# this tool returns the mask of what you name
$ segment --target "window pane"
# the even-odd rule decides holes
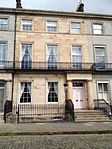
[[[96,59],[96,63],[105,63],[105,48],[103,47],[95,47]]]
[[[100,93],[101,92],[103,91],[102,84],[103,83],[98,83],[98,87]]]
[[[27,30],[25,31],[29,30],[32,30],[32,20],[22,20],[22,30]]]
[[[104,50],[106,49],[102,48],[95,48],[96,50],[96,55],[99,56],[104,56],[105,55],[105,51]]]
[[[107,86],[109,85],[107,83],[103,83],[103,88],[106,93],[108,90]]]
[[[55,26],[57,26],[57,22],[56,21],[52,21],[51,23],[51,21],[47,21],[47,26],[57,27]]]
[[[56,32],[57,30],[57,21],[47,21],[47,31],[50,32]]]
[[[77,22],[71,22],[71,32],[78,33],[80,33],[81,29],[81,24]]]
[[[4,88],[5,87],[5,83],[0,83],[0,88]]]
[[[57,61],[58,57],[57,52],[57,45],[49,45],[47,46],[48,52],[47,51],[48,55],[47,58],[48,56],[48,68],[51,69],[57,69]]]
[[[22,51],[21,60],[22,58],[21,63],[21,68],[24,69],[31,69],[32,65],[32,45],[30,44],[22,44]]]
[[[71,27],[72,29],[76,29],[76,28],[80,29],[81,25],[80,23],[72,22],[71,23]]]
[[[21,95],[20,99],[20,103],[26,103],[31,102],[31,82],[22,82],[21,85],[21,93],[20,93]]]
[[[8,28],[8,19],[0,19],[0,30],[7,30]]]
[[[82,47],[80,46],[72,46],[72,62],[79,63],[83,62],[82,61]]]
[[[72,62],[79,63],[83,62],[82,61],[82,57],[76,56],[72,56]]]
[[[96,63],[105,63],[105,61],[104,57],[98,57],[97,55],[96,59]]]
[[[94,29],[102,29],[102,25],[100,24],[94,24],[93,28],[94,26]]]
[[[5,65],[6,55],[6,43],[0,43],[0,67],[1,67]]]
[[[79,83],[73,82],[73,87],[83,87],[83,83]]]
[[[100,30],[94,30],[94,34],[102,34],[102,31]]]
[[[81,55],[82,51],[82,47],[80,46],[72,46],[72,53],[76,55]]]
[[[48,82],[48,87],[49,91],[48,96],[48,102],[58,102],[58,82]]]
[[[102,34],[102,24],[93,24],[93,33],[96,34]]]
[[[108,90],[108,83],[98,83],[98,86],[99,92],[107,92]]]

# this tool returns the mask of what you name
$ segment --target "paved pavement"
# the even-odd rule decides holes
[[[0,136],[6,135],[4,136],[11,135],[44,135],[54,135],[59,134],[57,135],[66,134],[112,134],[112,122],[91,122],[87,123],[24,123],[16,124],[14,123],[0,124]]]
[[[112,149],[112,134],[99,134],[101,135],[94,134],[90,134],[88,135],[54,135],[36,136],[4,136],[0,136],[0,149]]]

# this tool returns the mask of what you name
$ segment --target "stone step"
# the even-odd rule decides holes
[[[74,120],[77,122],[106,122],[111,121],[109,118],[103,111],[99,110],[76,110],[75,115],[76,119]]]
[[[76,117],[76,119],[110,119],[107,117]]]
[[[78,112],[100,112],[101,111],[102,113],[102,110],[85,110],[81,109],[83,110],[79,109],[76,109],[73,111]]]
[[[101,110],[74,110],[75,113],[103,113],[103,111]]]
[[[2,112],[0,112],[0,123],[4,123],[3,117],[4,119],[4,113]]]
[[[77,119],[78,118],[93,118],[91,119],[96,118],[108,118],[108,117],[104,115],[105,116],[94,115],[96,116],[88,116],[90,115],[83,116],[75,115]]]
[[[75,122],[78,123],[91,122],[111,122],[111,120],[109,119],[99,120],[101,119],[95,120],[77,120],[76,118]]]
[[[84,116],[88,115],[92,116],[97,115],[101,115],[102,116],[106,114],[104,113],[75,113],[75,115],[79,115],[80,117],[80,115]]]

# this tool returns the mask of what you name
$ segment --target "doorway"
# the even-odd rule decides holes
[[[85,109],[86,107],[86,100],[85,87],[84,82],[73,82],[73,97],[74,109]]]

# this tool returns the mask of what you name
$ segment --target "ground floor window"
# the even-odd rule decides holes
[[[0,111],[3,111],[3,106],[4,94],[5,84],[1,82],[0,85]]]
[[[21,94],[20,99],[20,103],[30,103],[31,101],[31,82],[21,82],[20,85]]]
[[[48,82],[48,102],[58,102],[58,82]]]
[[[109,100],[108,99],[108,83],[98,83],[98,93],[99,99]]]

